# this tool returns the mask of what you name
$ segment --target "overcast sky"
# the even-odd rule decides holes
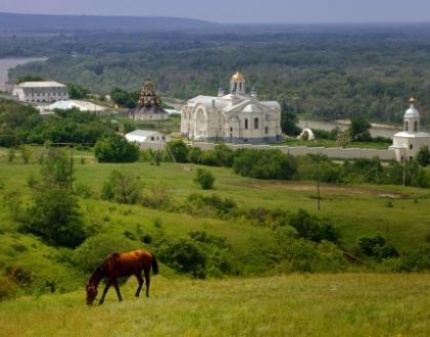
[[[246,23],[287,23],[354,22],[430,22],[430,0],[289,0],[214,0],[210,1],[200,0],[59,0],[0,0],[0,12],[50,14],[98,15],[186,17],[224,23]]]

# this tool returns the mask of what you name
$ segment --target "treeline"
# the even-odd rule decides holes
[[[183,163],[192,163],[210,166],[230,167],[239,175],[260,179],[287,180],[313,180],[328,183],[361,183],[406,185],[426,188],[430,186],[430,172],[425,168],[429,163],[429,149],[424,147],[414,161],[409,161],[403,164],[393,161],[383,165],[379,158],[368,159],[360,158],[352,160],[347,160],[340,163],[330,159],[326,155],[312,154],[295,157],[275,149],[258,150],[254,149],[242,149],[234,150],[223,144],[216,145],[212,150],[203,151],[197,147],[188,147],[184,142],[180,141],[172,141],[167,144],[168,149],[161,151],[145,150],[141,155],[142,160],[150,160],[158,163],[162,160],[172,161],[172,156],[175,161]]]
[[[333,27],[329,26],[303,27],[278,27],[272,30],[259,32],[254,29],[236,34],[223,32],[194,34],[184,33],[89,34],[54,37],[45,42],[50,53],[48,61],[19,66],[10,72],[12,79],[28,74],[37,75],[67,83],[75,83],[99,94],[108,94],[115,88],[138,91],[148,75],[153,80],[159,95],[185,99],[201,94],[214,96],[220,86],[229,87],[229,76],[238,69],[245,74],[249,89],[254,86],[261,99],[274,99],[294,106],[297,112],[306,114],[312,118],[330,120],[360,115],[370,120],[396,123],[401,122],[408,98],[414,95],[418,100],[418,107],[425,121],[430,109],[430,102],[428,82],[430,58],[426,57],[430,51],[429,25],[404,26],[391,26],[375,25],[364,28],[359,26]],[[21,56],[19,50],[38,50],[25,40],[13,41],[16,46],[10,53]]]
[[[79,144],[84,147],[93,147],[96,142],[104,136],[112,135],[117,131],[119,126],[111,121],[110,117],[106,116],[101,116],[86,112],[82,112],[77,109],[63,110],[57,110],[54,114],[43,117],[37,110],[29,106],[18,104],[10,100],[0,98],[0,146],[7,147],[16,147],[25,144],[43,144],[47,142],[59,144]]]

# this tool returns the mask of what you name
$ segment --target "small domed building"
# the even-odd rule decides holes
[[[410,107],[405,111],[404,118],[404,130],[395,134],[393,137],[393,144],[389,148],[395,152],[395,157],[397,161],[402,162],[406,160],[413,160],[422,147],[430,147],[430,136],[428,133],[420,131],[420,115],[418,111],[415,107],[415,98],[409,99]]]
[[[255,89],[251,90],[250,94],[246,94],[246,81],[244,75],[237,71],[230,79],[230,93],[225,94],[224,89],[220,86],[217,96],[207,96],[201,95],[188,100],[186,105],[181,109],[181,135],[190,140],[206,141],[210,142],[223,141],[229,143],[250,143],[254,144],[263,143],[274,143],[282,139],[281,124],[281,107],[279,103],[275,101],[258,101]]]
[[[137,120],[145,121],[152,120],[163,120],[168,118],[168,112],[164,110],[161,106],[161,101],[156,94],[153,82],[148,78],[144,83],[143,87],[139,96],[138,103],[136,107],[129,110],[128,114],[130,119]]]

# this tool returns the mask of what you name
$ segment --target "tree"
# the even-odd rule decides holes
[[[420,165],[424,166],[424,167],[429,165],[430,163],[430,151],[428,147],[426,146],[421,148],[420,149],[418,153],[417,152],[416,160]]]
[[[371,125],[364,117],[360,116],[355,116],[350,118],[351,123],[349,127],[349,132],[353,140],[362,141],[369,141],[372,139],[369,130],[371,126]]]
[[[29,82],[34,82],[45,81],[47,80],[43,77],[39,75],[35,75],[29,74],[30,75],[26,75],[18,77],[17,81],[18,83]]]
[[[89,90],[84,88],[81,86],[77,84],[71,83],[67,83],[67,85],[69,96],[72,99],[82,99],[87,97],[89,93]]]
[[[281,117],[281,129],[284,134],[292,136],[296,136],[300,133],[300,129],[297,125],[298,121],[297,115],[293,108],[289,105],[284,102],[283,102],[282,106]]]
[[[42,164],[41,171],[42,180],[36,185],[34,203],[28,210],[28,217],[29,221],[23,225],[23,229],[40,237],[49,244],[56,246],[60,246],[74,248],[84,241],[86,237],[83,220],[79,207],[78,201],[72,190],[72,183],[74,179],[73,161],[70,157],[65,149],[59,148],[50,148]]]
[[[186,163],[188,160],[188,155],[189,149],[185,143],[181,140],[171,140],[173,141],[169,141],[166,145],[167,151],[170,152],[171,156],[172,156],[174,161],[180,163]]]
[[[135,144],[129,142],[122,136],[115,134],[111,134],[113,135],[106,136],[96,142],[94,149],[95,156],[99,162],[135,162],[139,157],[139,146]]]

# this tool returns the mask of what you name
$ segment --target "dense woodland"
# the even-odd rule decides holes
[[[405,25],[374,25],[350,25],[218,26],[201,30],[141,31],[84,31],[35,36],[4,34],[0,39],[3,46],[0,51],[0,57],[49,56],[47,62],[37,62],[17,67],[9,72],[12,79],[31,74],[67,83],[75,83],[95,93],[108,94],[117,88],[131,91],[139,90],[144,80],[151,76],[158,93],[164,97],[187,99],[199,94],[216,95],[219,86],[229,89],[229,77],[238,69],[246,75],[248,90],[255,87],[260,98],[278,100],[295,112],[305,114],[309,118],[328,120],[361,116],[371,121],[400,123],[409,98],[415,96],[425,124],[430,108],[430,24]]]

